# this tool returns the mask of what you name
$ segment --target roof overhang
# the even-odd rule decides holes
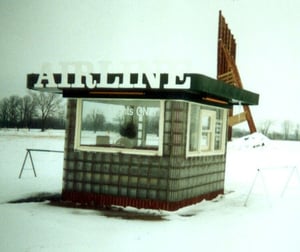
[[[191,101],[199,103],[207,103],[222,106],[229,107],[236,104],[249,105],[258,105],[259,99],[259,95],[255,93],[234,86],[226,83],[200,74],[192,73],[186,73],[179,75],[173,75],[166,73],[149,74],[143,73],[139,74],[135,73],[128,74],[116,73],[107,73],[104,79],[107,80],[103,84],[101,74],[93,73],[89,75],[89,81],[87,76],[80,76],[80,78],[74,74],[47,74],[27,74],[27,88],[40,91],[60,93],[65,97],[80,98],[111,98],[154,99],[171,99]]]

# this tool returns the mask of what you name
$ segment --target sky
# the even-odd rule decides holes
[[[26,75],[30,73],[39,73],[43,64],[48,62],[54,65],[64,62],[84,61],[93,62],[104,61],[119,62],[124,61],[135,62],[167,62],[183,64],[187,72],[199,73],[216,78],[218,13],[221,10],[237,42],[237,54],[236,61],[244,88],[260,95],[260,105],[251,107],[255,121],[273,120],[278,121],[289,120],[300,123],[297,110],[300,106],[299,92],[300,88],[300,27],[300,2],[296,0],[210,0],[151,0],[147,1],[133,0],[88,0],[84,1],[78,0],[0,0],[0,99],[15,94],[22,96],[26,94]]]

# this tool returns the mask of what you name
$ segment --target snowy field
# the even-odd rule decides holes
[[[28,159],[21,179],[18,178],[27,148],[63,150],[64,142],[64,131],[47,131],[43,133],[35,131],[0,130],[0,230],[0,251],[152,251],[170,251],[174,252],[191,251],[220,251],[225,252],[244,251],[299,251],[300,201],[299,157],[300,142],[289,142],[271,141],[259,135],[254,135],[247,139],[238,139],[228,144],[225,189],[225,194],[212,201],[206,201],[174,212],[147,210],[138,210],[131,208],[124,209],[129,215],[119,214],[117,210],[112,214],[104,211],[55,206],[49,202],[9,203],[6,202],[43,193],[60,193],[62,185],[63,154],[32,152],[37,174],[35,178]]]

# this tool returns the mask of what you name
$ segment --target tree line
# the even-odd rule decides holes
[[[0,128],[26,128],[30,129],[37,128],[41,129],[43,131],[48,128],[63,129],[65,128],[65,113],[64,106],[62,106],[63,100],[60,95],[52,93],[38,92],[29,92],[28,94],[22,97],[16,95],[12,95],[8,97],[2,98],[0,101]]]
[[[27,95],[21,97],[17,95],[13,95],[0,99],[0,128],[27,128],[29,129],[38,128],[44,131],[48,128],[59,129],[64,129],[66,121],[65,108],[61,95],[50,93],[29,91]],[[272,139],[291,140],[300,140],[300,124],[294,124],[290,121],[286,120],[276,127],[273,126],[277,123],[271,120],[266,120],[261,122],[258,128],[258,131]],[[96,132],[99,128],[104,129],[117,130],[120,126],[119,124],[107,123],[103,114],[93,111],[83,120],[83,128],[86,130],[92,130]],[[156,115],[147,122],[147,132],[157,132],[158,118]],[[250,133],[246,130],[237,128],[233,130],[233,137],[241,137]]]
[[[258,124],[258,132],[259,132],[268,137],[271,139],[281,140],[285,140],[300,141],[300,124],[298,123],[292,123],[294,122],[288,120],[284,120],[280,122],[272,121],[274,120],[268,120],[268,119],[263,121]],[[250,131],[239,128],[235,128],[233,131],[233,137],[241,137],[249,134],[249,132]]]
[[[121,130],[122,130],[122,126],[124,126],[124,119],[122,116],[115,118],[114,117],[114,122],[109,122],[107,121],[105,116],[101,111],[93,109],[90,113],[89,113],[85,116],[82,122],[82,129],[92,131],[96,133],[98,131],[112,131],[117,132]],[[147,123],[146,121],[145,129],[147,133],[158,134],[159,126],[159,114],[151,116],[147,116]],[[137,127],[137,125],[134,126]]]
[[[260,131],[265,135],[271,138],[271,139],[290,140],[294,140],[299,141],[300,139],[300,124],[298,123],[294,123],[288,120],[284,120],[278,124],[274,121],[270,120],[266,120],[260,124]]]

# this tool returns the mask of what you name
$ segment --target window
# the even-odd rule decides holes
[[[214,129],[216,113],[215,111],[206,110],[202,110],[202,113],[200,113],[200,124],[201,130],[200,132],[201,134],[199,139],[200,143],[199,141],[200,150],[205,151],[215,150],[214,149]]]
[[[187,156],[209,155],[221,153],[224,153],[225,149],[226,125],[226,118],[227,114],[226,109],[203,105],[190,103],[189,108],[189,113],[188,142],[187,140],[188,146]]]
[[[77,121],[75,139],[75,147],[77,150],[88,151],[115,152],[120,152],[136,154],[155,155],[162,155],[162,132],[164,104],[163,101],[146,100],[104,99],[78,99],[77,108]]]

